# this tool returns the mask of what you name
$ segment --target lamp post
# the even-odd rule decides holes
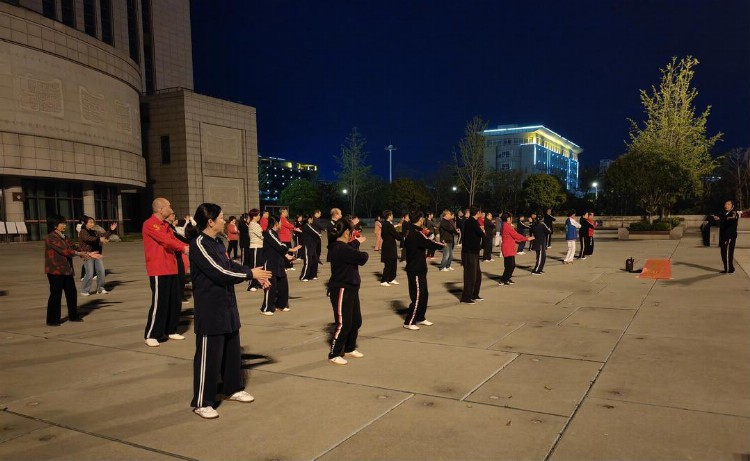
[[[598,200],[598,182],[593,182],[591,186],[595,188],[595,201]]]
[[[392,183],[392,152],[398,149],[390,143],[385,149],[385,150],[389,151],[389,184]]]

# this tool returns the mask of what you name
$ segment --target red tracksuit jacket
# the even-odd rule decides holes
[[[143,243],[147,274],[149,276],[174,275],[178,274],[177,263],[175,258],[175,254],[183,251],[188,245],[178,240],[173,234],[171,229],[166,221],[159,220],[156,216],[153,215],[144,222],[142,229]]]

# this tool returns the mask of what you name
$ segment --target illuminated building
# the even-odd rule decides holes
[[[259,170],[259,189],[260,201],[265,204],[274,203],[278,203],[281,191],[291,182],[297,179],[301,179],[316,180],[318,169],[317,165],[298,162],[274,157],[264,157],[260,156],[258,160]]]
[[[488,168],[498,171],[506,171],[515,170],[524,172],[525,174],[542,173],[558,176],[568,191],[578,189],[579,154],[584,150],[574,143],[542,125],[530,125],[526,126],[510,125],[503,125],[493,129],[484,130],[483,134],[486,140],[484,152],[485,164]]]

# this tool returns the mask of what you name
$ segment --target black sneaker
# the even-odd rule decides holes
[[[473,301],[477,302],[484,301],[485,299],[481,297],[476,297],[478,298],[474,298]]]
[[[505,283],[508,285],[512,285],[516,283],[512,280],[509,280]]]

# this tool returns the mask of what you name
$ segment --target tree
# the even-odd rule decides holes
[[[485,186],[483,188],[482,198],[484,203],[484,208],[493,210],[497,212],[503,210],[515,213],[521,204],[521,200],[523,192],[523,182],[524,172],[519,170],[508,170],[504,171],[489,171],[487,175]]]
[[[623,191],[635,197],[645,211],[652,215],[664,216],[670,212],[677,199],[699,195],[702,187],[701,178],[712,172],[716,165],[710,154],[711,148],[723,137],[721,133],[706,138],[706,124],[710,111],[710,105],[698,116],[695,112],[694,101],[698,93],[691,83],[698,60],[689,56],[678,61],[675,56],[661,72],[662,76],[659,88],[651,87],[651,93],[641,89],[640,96],[646,117],[642,127],[631,119],[630,141],[627,145],[629,151],[615,163],[620,162],[619,171],[610,176],[617,178],[618,187],[625,187]],[[639,174],[646,174],[654,184],[643,184],[643,177]],[[653,169],[645,172],[644,164]]]
[[[750,196],[750,149],[733,149],[724,156],[722,168],[723,173],[722,176],[726,176],[731,185],[731,188],[734,192],[733,197],[736,201],[736,205],[737,209],[743,210],[745,205],[749,204]]]
[[[362,185],[372,166],[365,164],[367,153],[363,150],[367,140],[361,135],[356,127],[354,127],[341,146],[341,151],[340,156],[336,158],[342,170],[337,172],[339,184],[349,199],[349,211],[356,214],[356,205],[358,196],[361,190]]]
[[[555,176],[542,173],[529,175],[523,183],[523,198],[525,207],[529,211],[543,211],[549,208],[556,208],[563,204],[567,198],[563,187],[560,180]]]
[[[291,215],[303,214],[304,215],[310,214],[315,209],[320,206],[320,196],[316,184],[306,179],[296,179],[288,184],[280,193],[280,203],[288,207]]]
[[[469,194],[469,206],[473,205],[476,193],[485,182],[488,170],[485,165],[484,154],[485,139],[483,133],[487,127],[487,123],[482,120],[480,116],[475,116],[471,121],[467,122],[465,129],[465,134],[459,143],[457,154],[454,150],[454,160],[457,178],[460,185]]]
[[[390,187],[389,200],[399,211],[408,211],[425,210],[429,205],[430,201],[430,197],[424,185],[418,182],[408,178],[400,178],[393,181]]]
[[[361,186],[361,202],[366,216],[372,217],[382,212],[386,204],[386,193],[388,189],[388,184],[381,176],[367,175],[364,179]]]
[[[435,214],[439,214],[444,209],[448,209],[454,206],[457,198],[456,181],[455,172],[453,168],[446,164],[442,164],[429,179],[426,186],[430,199],[429,207]]]

